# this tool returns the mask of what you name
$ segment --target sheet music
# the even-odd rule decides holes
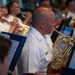
[[[70,61],[69,68],[74,69],[75,69],[75,49],[74,52]]]
[[[11,62],[16,51],[19,44],[19,41],[13,40],[11,40],[12,44],[11,48],[9,52],[8,59],[8,64],[10,65]]]
[[[8,66],[10,71],[13,72],[13,71],[18,60],[20,54],[22,50],[22,48],[26,40],[26,37],[25,36],[21,36],[14,34],[5,32],[1,32],[0,34],[3,34],[1,35],[11,40],[12,44],[11,48],[8,54]],[[19,53],[16,51],[19,50]],[[18,46],[21,45],[21,47]],[[13,59],[14,56],[15,59]],[[18,37],[18,38],[17,39],[17,37]],[[22,40],[22,38],[23,38],[23,39]]]

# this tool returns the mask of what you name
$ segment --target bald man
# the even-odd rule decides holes
[[[50,42],[52,41],[48,40],[48,41],[46,40],[47,38],[50,39],[50,37],[46,37],[45,39],[45,35],[47,34],[50,34],[55,24],[55,18],[54,14],[52,10],[44,7],[40,7],[38,8],[33,12],[32,21],[32,26],[31,26],[29,31],[26,36],[27,36],[27,39],[22,51],[21,56],[18,63],[18,67],[19,75],[25,75],[25,73],[39,73],[46,74],[47,65],[48,65],[50,61],[51,63],[53,55],[52,54],[52,49],[50,45]]]

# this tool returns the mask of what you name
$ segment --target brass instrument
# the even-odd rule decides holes
[[[54,57],[52,62],[51,63],[51,67],[54,69],[59,70],[57,69],[61,70],[60,69],[65,67],[67,62],[68,62],[69,57],[72,51],[73,45],[74,47],[74,42],[72,38],[68,36],[65,36],[60,32],[55,29],[54,29],[58,34],[59,32],[59,35],[57,39],[53,45],[53,53]]]
[[[18,23],[20,27],[19,29],[23,31],[23,34],[26,34],[28,31],[30,27],[24,24],[20,23]],[[3,19],[10,23],[11,22],[13,21],[7,18],[3,17],[2,16]]]

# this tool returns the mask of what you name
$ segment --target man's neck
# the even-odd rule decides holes
[[[14,16],[15,18],[16,16],[16,14],[12,13],[10,15]]]

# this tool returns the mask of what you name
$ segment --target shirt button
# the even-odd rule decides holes
[[[42,39],[39,40],[42,42]]]

